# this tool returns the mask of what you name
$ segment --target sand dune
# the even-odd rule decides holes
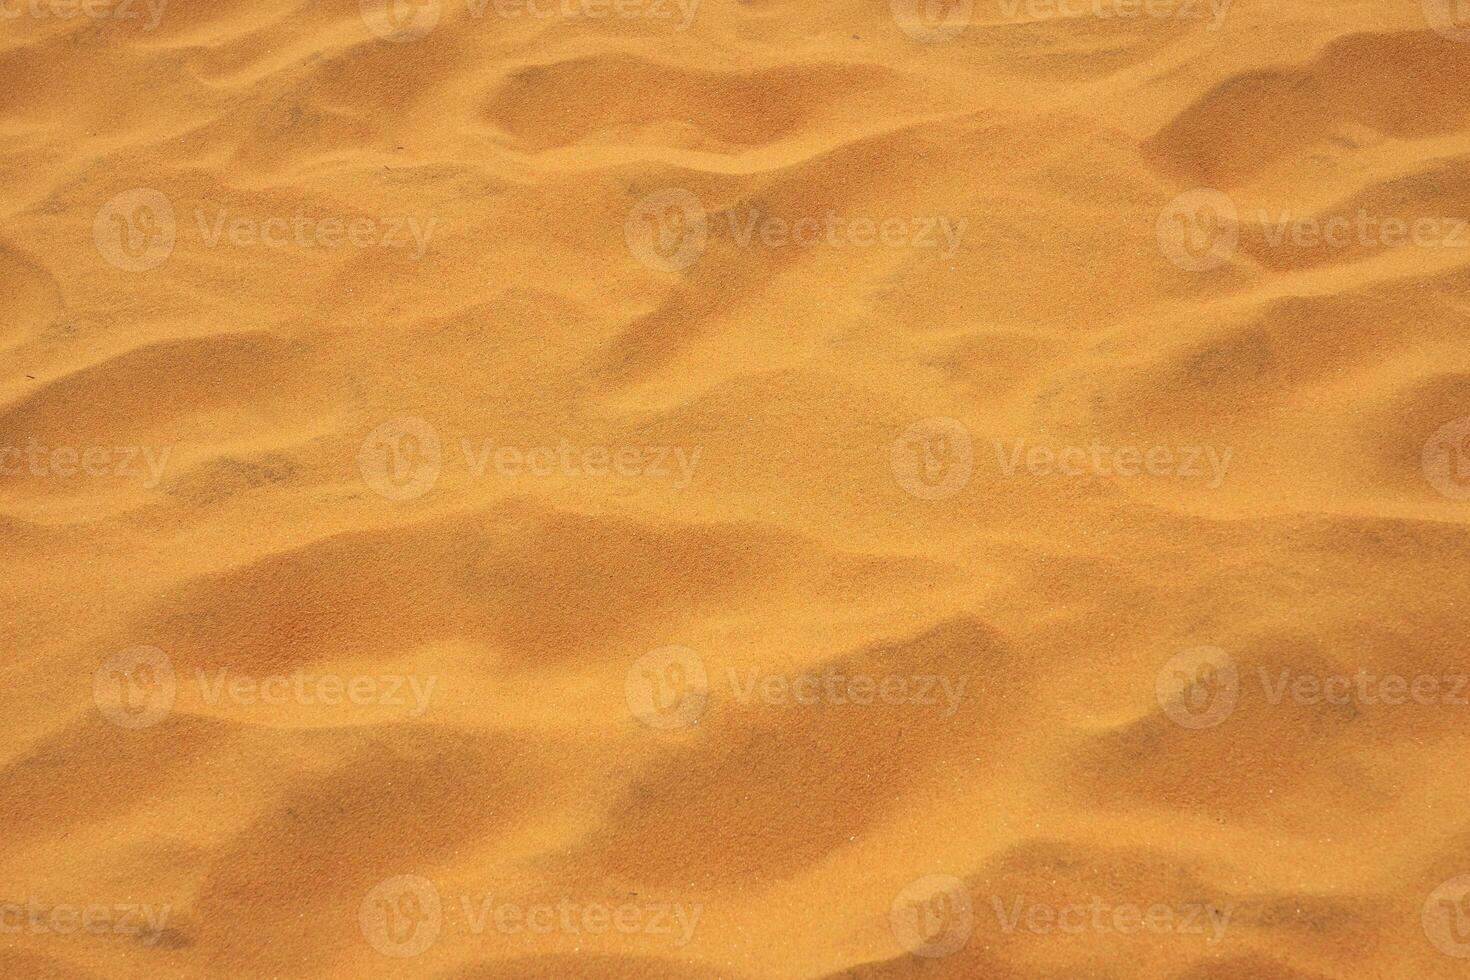
[[[0,10],[0,586],[10,651],[0,779],[0,972],[9,977],[904,978],[1245,980],[1470,976],[1470,655],[1470,13],[1453,0],[1385,4],[1200,0],[869,0],[825,5],[763,0],[263,0],[22,0]]]

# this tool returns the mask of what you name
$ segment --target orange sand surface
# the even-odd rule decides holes
[[[0,976],[8,978],[1234,978],[1470,978],[1470,2],[1436,0],[0,0],[0,590],[6,642],[0,818]]]

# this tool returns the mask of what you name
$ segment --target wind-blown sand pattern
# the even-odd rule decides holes
[[[878,978],[1285,980],[1470,977],[1470,14],[1464,0],[841,0],[316,0],[0,0],[0,593],[6,625],[0,975],[10,978]]]

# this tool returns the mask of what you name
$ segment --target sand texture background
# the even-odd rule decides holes
[[[743,0],[86,0],[0,0],[0,597],[6,642],[0,818],[0,975],[12,978],[1159,978],[1221,980],[1470,977],[1470,574],[1470,9],[1454,0]]]

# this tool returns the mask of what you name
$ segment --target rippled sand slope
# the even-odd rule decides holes
[[[1162,978],[1222,980],[1470,977],[1470,8],[1456,0],[837,0],[248,0],[22,0],[0,6],[0,599],[4,615],[0,975],[17,978]]]

